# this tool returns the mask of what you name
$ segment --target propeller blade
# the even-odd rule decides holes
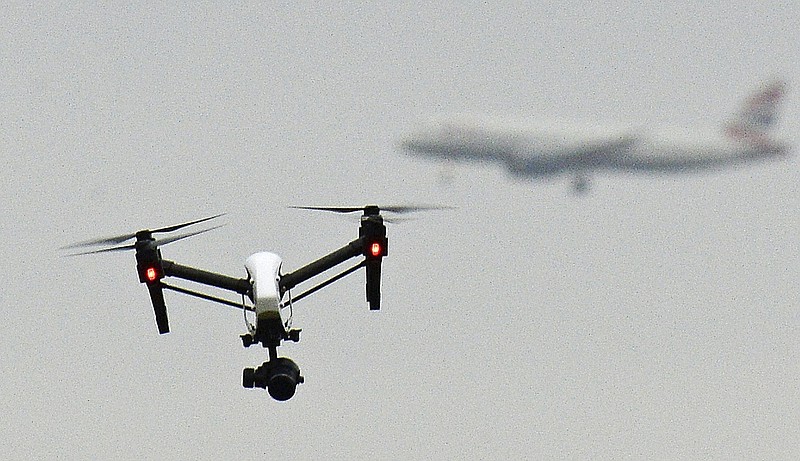
[[[91,246],[104,245],[111,245],[120,244],[128,240],[135,238],[136,234],[132,232],[131,234],[127,234],[108,237],[94,239],[80,242],[61,247],[61,249],[67,249]]]
[[[155,241],[156,246],[163,245],[197,235],[222,227],[222,225],[206,229],[161,239]],[[65,256],[75,256],[111,252],[133,250],[135,249],[136,244],[129,244],[127,245],[114,247],[82,252],[69,254]]]
[[[212,216],[208,217],[185,223],[156,229],[151,231],[153,233],[161,233],[172,232],[191,225],[196,224],[220,217],[226,214],[222,213]]]
[[[383,221],[386,223],[393,224],[400,224],[406,222],[418,220],[418,218],[410,217],[392,216],[394,217],[383,217]]]
[[[450,206],[428,205],[409,205],[405,206],[390,206],[382,207],[381,210],[384,211],[401,214],[421,211],[442,210],[455,209],[455,207]]]
[[[170,237],[156,240],[155,243],[157,246],[164,245],[170,243],[200,234],[223,227],[224,226],[220,225],[206,229]]]
[[[311,210],[324,211],[328,211],[340,213],[349,213],[363,211],[365,207],[326,207],[304,206],[291,206],[288,208],[298,209]]]
[[[137,233],[130,233],[107,237],[88,240],[61,247],[61,249],[67,249],[101,245],[117,245],[136,237]],[[150,231],[152,233],[163,233],[175,231],[185,227],[214,219],[226,214],[222,213],[216,215],[189,222],[157,229]],[[87,252],[85,253],[78,253],[81,254],[89,254],[95,252]],[[106,249],[103,251],[112,251],[114,250]]]
[[[384,206],[378,208],[382,211],[401,214],[422,211],[437,210],[454,209],[454,207],[433,205],[401,205],[397,206]],[[340,213],[344,213],[363,212],[366,207],[354,207],[322,206],[291,206],[288,208],[323,211],[328,211]]]
[[[106,248],[97,250],[75,253],[69,254],[64,256],[74,256],[94,254],[120,251],[133,250],[136,246],[133,244],[126,245],[117,247]]]

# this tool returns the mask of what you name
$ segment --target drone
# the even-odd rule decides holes
[[[167,227],[81,242],[63,248],[106,246],[100,249],[71,254],[80,255],[134,250],[138,278],[148,289],[159,334],[166,334],[170,330],[164,293],[165,289],[244,310],[247,333],[240,335],[244,348],[259,344],[268,350],[269,359],[257,368],[244,368],[242,381],[243,387],[266,389],[271,397],[279,401],[287,401],[295,395],[297,385],[304,382],[299,366],[287,357],[279,357],[277,349],[283,341],[299,342],[301,329],[292,328],[292,304],[362,268],[366,271],[366,297],[370,310],[376,311],[380,309],[381,260],[387,256],[388,244],[384,219],[377,204],[363,207],[328,207],[298,206],[290,208],[345,213],[362,212],[358,237],[342,247],[292,272],[281,274],[282,257],[270,252],[258,252],[248,257],[244,264],[247,277],[238,278],[180,264],[162,257],[160,246],[216,229],[220,226],[158,239],[153,234],[171,233],[187,227],[220,218],[221,214]],[[355,265],[292,298],[291,289],[351,259],[363,258]],[[167,283],[166,279],[172,277],[239,294],[241,303]],[[394,206],[382,208],[385,212],[402,213],[443,208],[428,206]],[[247,312],[255,313],[255,324],[248,321]],[[136,239],[132,244],[124,243]]]

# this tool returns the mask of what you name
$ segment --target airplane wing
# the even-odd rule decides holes
[[[519,149],[508,153],[504,160],[509,171],[515,175],[530,176],[544,176],[570,170],[586,169],[602,163],[610,158],[622,156],[639,138],[629,132],[614,133],[592,134],[583,133],[579,135],[555,135],[533,136]]]

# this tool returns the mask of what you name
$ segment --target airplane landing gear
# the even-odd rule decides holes
[[[582,195],[588,192],[590,187],[590,181],[588,176],[584,173],[580,173],[575,176],[573,183],[573,187],[577,195]]]

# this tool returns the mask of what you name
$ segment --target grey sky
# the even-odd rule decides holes
[[[120,7],[49,4],[0,6],[0,151],[3,155],[0,266],[3,274],[0,379],[0,459],[226,459],[264,457],[281,450],[298,459],[618,458],[793,459],[800,455],[799,277],[797,160],[687,176],[597,175],[587,198],[575,198],[566,179],[515,182],[496,166],[459,166],[449,187],[440,183],[440,165],[403,155],[393,143],[431,113],[473,111],[655,124],[720,125],[759,82],[776,76],[800,82],[800,11],[793,2],[493,2],[364,4],[360,2],[161,6],[141,2]],[[289,271],[356,237],[355,222],[285,208],[286,204],[441,203],[460,207],[389,228],[390,254],[384,264],[383,311],[370,313],[363,298],[363,274],[354,275],[297,304],[294,323],[303,329],[302,341],[279,349],[299,364],[307,381],[286,404],[241,387],[241,369],[265,361],[265,351],[240,347],[241,313],[202,301],[167,293],[172,333],[158,337],[146,290],[135,279],[133,254],[63,258],[57,248],[70,242],[228,212],[225,228],[164,248],[165,257],[233,275],[244,275],[243,260],[254,251],[276,251]],[[778,133],[795,141],[800,123],[797,91],[789,91]]]

